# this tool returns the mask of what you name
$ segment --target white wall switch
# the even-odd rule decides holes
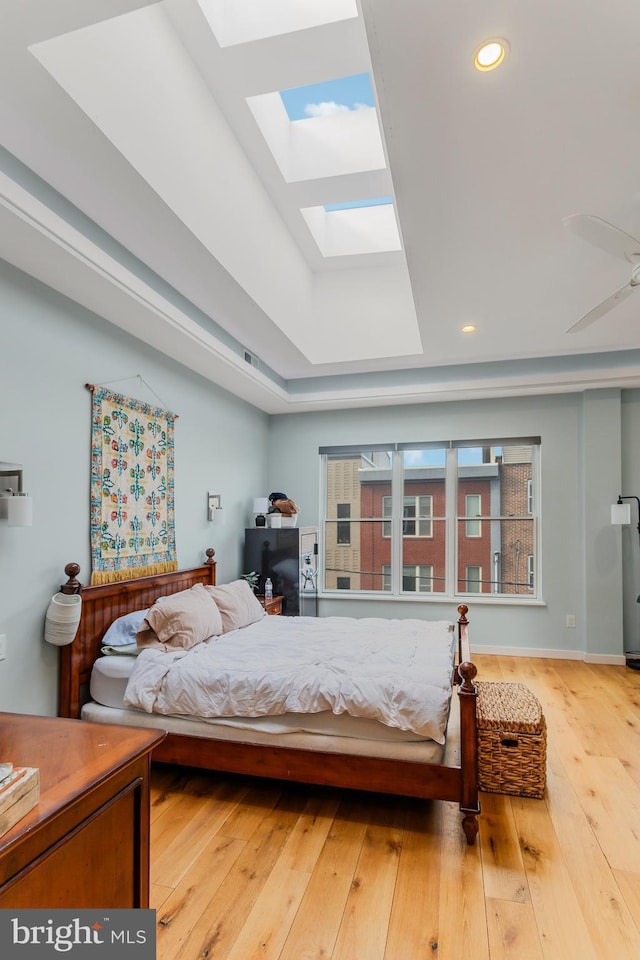
[[[576,619],[575,615],[567,614],[566,617],[566,628],[576,628]]]
[[[6,657],[6,634],[0,634],[0,660],[4,660]]]

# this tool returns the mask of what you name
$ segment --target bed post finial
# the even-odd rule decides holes
[[[466,604],[461,604],[456,608],[460,616],[459,618],[459,622],[464,624],[468,623],[466,615],[469,609]]]
[[[83,585],[77,580],[77,576],[80,571],[80,566],[76,563],[69,563],[65,566],[64,571],[68,578],[67,583],[60,585],[60,592],[66,595],[70,595],[79,593]]]
[[[462,682],[460,689],[460,693],[470,693],[475,696],[476,692],[476,689],[473,683],[473,680],[477,674],[477,668],[473,662],[466,661],[459,664],[458,668],[458,672],[461,678]]]
[[[206,549],[205,554],[206,552],[206,557],[205,564],[213,564],[214,562],[215,549],[210,547]]]

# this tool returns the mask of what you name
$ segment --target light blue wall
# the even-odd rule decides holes
[[[542,439],[542,606],[508,606],[485,600],[472,603],[472,637],[475,647],[505,648],[618,657],[623,654],[620,531],[610,525],[609,505],[620,483],[620,391],[590,391],[576,394],[481,401],[397,406],[272,417],[270,432],[270,488],[286,491],[302,508],[301,524],[318,523],[320,481],[318,447],[352,443],[411,442],[539,435]],[[321,602],[320,611],[323,615],[414,617],[453,617],[452,603],[422,598],[418,601],[362,600],[348,598]],[[568,613],[576,616],[576,629],[565,626]],[[587,588],[587,576],[601,578]]]
[[[57,700],[57,651],[42,640],[44,616],[50,599],[62,581],[65,563],[76,560],[82,567],[80,579],[87,582],[90,574],[89,529],[90,393],[83,384],[128,379],[112,385],[115,390],[157,404],[156,392],[166,407],[178,414],[175,436],[176,471],[175,484],[177,549],[180,567],[200,563],[208,545],[217,549],[219,580],[229,580],[241,573],[241,543],[251,497],[266,487],[268,416],[0,261],[0,394],[3,408],[0,420],[0,459],[23,463],[25,487],[34,497],[34,520],[32,528],[10,528],[0,520],[0,632],[7,635],[7,659],[0,662],[0,709],[55,715]],[[220,493],[228,521],[219,531],[206,521],[206,497],[209,490]],[[139,384],[139,374],[154,392]]]
[[[634,522],[631,528],[611,528],[608,507],[618,494],[640,492],[640,453],[634,440],[640,433],[640,391],[606,390],[555,396],[373,408],[269,417],[0,261],[0,395],[4,407],[0,422],[0,458],[24,464],[25,486],[34,497],[34,527],[13,529],[0,522],[0,632],[7,635],[7,659],[0,662],[0,709],[47,714],[56,713],[57,651],[42,642],[44,613],[69,561],[81,563],[81,579],[89,578],[89,491],[90,395],[83,384],[122,381],[112,387],[154,403],[158,399],[179,415],[176,428],[176,525],[179,566],[198,564],[207,545],[216,547],[221,583],[242,573],[242,542],[252,496],[282,489],[301,505],[300,525],[317,524],[319,517],[319,445],[538,435],[542,436],[542,581],[544,606],[529,607],[477,602],[472,607],[473,646],[609,657],[623,653],[621,585],[624,579],[624,632],[626,649],[639,649],[640,540]],[[451,605],[436,601],[359,601],[349,598],[321,602],[320,614],[452,617]],[[228,521],[224,529],[212,528],[206,519],[206,491],[220,492]],[[566,628],[566,614],[576,614],[576,629]],[[151,390],[136,380],[139,373]]]
[[[587,654],[614,652],[619,638],[623,633],[623,607],[622,594],[623,572],[621,556],[622,528],[612,526],[610,507],[617,499],[621,483],[621,396],[618,390],[586,391],[583,397],[583,412],[581,446],[582,469],[580,477],[583,509],[583,529],[582,546],[584,562],[584,622],[585,626],[584,649]]]
[[[636,500],[628,501],[631,505],[631,525],[621,528],[624,576],[624,626],[625,650],[640,651],[640,604],[636,602],[640,592],[640,538],[637,525],[640,521]],[[620,489],[615,492],[627,496],[640,497],[640,390],[631,390],[623,392],[621,425],[622,431],[623,468]]]

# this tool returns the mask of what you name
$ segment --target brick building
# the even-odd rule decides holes
[[[458,466],[456,516],[457,546],[456,590],[461,593],[497,593],[520,594],[533,592],[532,456],[530,447],[506,447],[498,457],[490,447],[483,451],[484,463]],[[327,518],[336,521],[325,524],[325,588],[370,591],[391,590],[392,549],[391,528],[391,468],[387,452],[327,459]],[[404,467],[402,538],[402,592],[438,593],[446,591],[447,547],[445,467],[438,466]]]
[[[534,590],[534,559],[535,555],[533,509],[533,480],[531,447],[513,447],[505,448],[500,468],[500,487],[501,503],[500,512],[503,517],[501,528],[501,592],[509,594],[532,594]]]

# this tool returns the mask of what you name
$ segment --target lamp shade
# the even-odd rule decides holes
[[[253,513],[258,514],[262,514],[267,512],[269,507],[269,500],[265,497],[260,498],[253,498]]]
[[[225,526],[226,516],[224,509],[220,507],[213,508],[212,518],[212,522],[214,526],[221,527]]]
[[[631,509],[630,504],[621,503],[611,504],[611,524],[616,525],[623,525],[630,524],[631,520]]]
[[[17,495],[8,498],[7,505],[8,526],[13,527],[31,527],[33,516],[33,501],[31,497],[27,495]]]

